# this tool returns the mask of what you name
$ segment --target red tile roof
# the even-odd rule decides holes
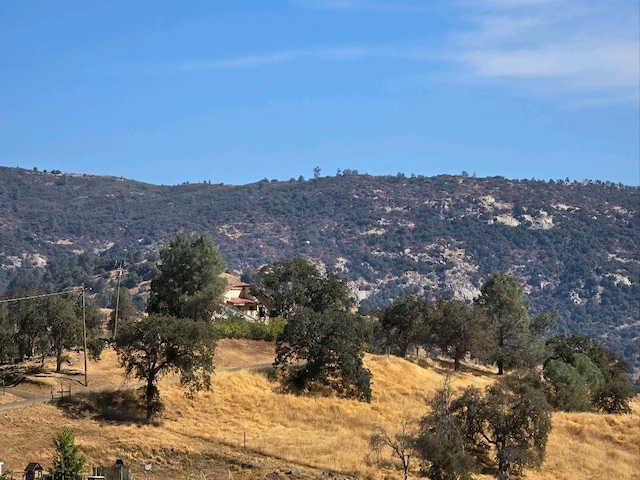
[[[245,298],[231,298],[227,300],[227,303],[239,305],[252,304],[258,304],[258,302],[254,300]]]

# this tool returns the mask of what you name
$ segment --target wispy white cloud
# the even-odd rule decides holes
[[[603,39],[599,41],[589,40],[576,41],[563,44],[541,45],[536,47],[507,49],[472,49],[461,55],[459,59],[469,65],[476,75],[485,77],[520,78],[555,80],[568,86],[582,89],[637,88],[640,74],[637,44],[627,41],[617,41],[610,39]]]
[[[278,64],[304,57],[308,55],[308,52],[304,50],[285,50],[283,51],[249,55],[208,60],[197,60],[182,62],[178,67],[183,70],[203,71],[221,69],[243,69]]]
[[[228,57],[186,61],[170,67],[191,71],[203,71],[259,68],[307,59],[336,62],[391,58],[422,62],[429,68],[429,78],[441,78],[452,72],[445,65],[453,65],[456,78],[468,84],[498,84],[528,92],[566,98],[574,104],[589,105],[607,103],[637,103],[640,96],[640,14],[635,0],[609,0],[606,5],[585,0],[459,0],[451,14],[449,33],[435,44],[432,37],[428,45],[419,39],[391,44],[360,44],[329,46],[309,46]],[[309,8],[340,10],[368,10],[421,8],[414,2],[395,2],[384,0],[289,0]]]
[[[426,59],[429,55],[427,49],[420,47],[368,46],[360,45],[344,45],[346,46],[307,48],[286,50],[249,55],[209,60],[198,60],[183,62],[178,65],[179,69],[185,70],[202,71],[222,69],[245,69],[273,65],[308,58],[329,61],[349,61],[365,59],[375,57],[381,57],[412,60]]]
[[[452,38],[448,59],[461,66],[466,81],[478,80],[484,82],[494,80],[528,88],[535,84],[537,91],[544,90],[547,94],[575,96],[581,94],[585,105],[591,103],[587,97],[597,98],[600,104],[605,97],[615,102],[631,100],[637,104],[640,93],[640,65],[639,16],[637,2],[618,1],[601,8],[596,4],[576,1],[550,0],[482,0],[472,6],[464,4],[465,14],[471,20],[469,28],[456,33]]]

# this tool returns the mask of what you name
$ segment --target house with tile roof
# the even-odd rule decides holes
[[[266,321],[268,317],[268,307],[264,304],[265,299],[252,294],[252,285],[244,282],[236,282],[228,285],[224,293],[224,300],[225,304],[236,309],[248,319],[255,321]]]

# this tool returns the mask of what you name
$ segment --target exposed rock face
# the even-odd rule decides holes
[[[495,271],[506,271],[522,282],[534,311],[559,311],[559,330],[594,334],[639,363],[637,313],[640,309],[640,245],[637,188],[599,182],[534,181],[448,176],[377,177],[353,174],[299,181],[264,181],[242,186],[198,184],[167,187],[150,185],[116,178],[46,173],[0,167],[0,287],[6,289],[22,268],[40,267],[75,253],[92,252],[115,263],[138,253],[142,256],[154,254],[178,235],[208,234],[218,244],[230,270],[240,274],[277,260],[299,256],[348,278],[363,310],[383,305],[402,295],[415,292],[430,297],[449,294],[469,302],[478,295],[481,284]]]
[[[553,217],[549,215],[545,210],[541,210],[538,216],[534,217],[530,215],[523,215],[523,217],[530,225],[532,229],[538,229],[547,230],[553,228]]]

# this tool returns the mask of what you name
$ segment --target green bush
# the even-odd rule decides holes
[[[277,317],[270,320],[269,323],[252,322],[237,318],[233,318],[217,321],[214,325],[214,329],[219,338],[241,338],[255,340],[275,341],[282,332],[287,321],[280,317]]]

